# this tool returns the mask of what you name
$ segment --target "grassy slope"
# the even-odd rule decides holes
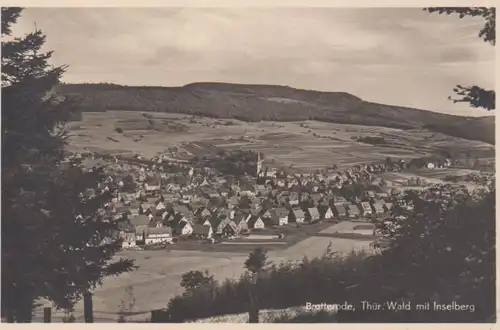
[[[62,85],[58,88],[63,94],[76,96],[82,99],[83,111],[125,110],[171,112],[225,118],[233,118],[249,121],[271,120],[280,121],[295,121],[311,119],[347,124],[370,125],[404,129],[423,128],[453,136],[494,144],[494,116],[477,118],[456,116],[409,108],[367,102],[347,93],[335,92],[321,92],[297,89],[281,86],[225,84],[221,83],[196,83],[180,87],[134,87],[105,84],[74,84]]]

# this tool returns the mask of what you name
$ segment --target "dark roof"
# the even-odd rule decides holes
[[[133,232],[135,231],[134,224],[133,226],[130,222],[120,221],[117,225],[119,230],[125,232]]]
[[[146,177],[145,183],[149,185],[155,186],[160,185],[161,181],[160,178],[154,177],[148,177],[147,179]]]
[[[169,234],[170,236],[172,235],[172,231],[171,227],[157,227],[153,228],[149,228],[149,234]]]
[[[136,200],[132,200],[134,201],[131,201],[130,206],[132,208],[139,208],[139,207],[141,204],[142,203]]]
[[[260,205],[262,209],[267,210],[272,208],[273,204],[269,199],[266,199],[262,201]]]
[[[210,225],[211,223],[212,228],[217,228],[221,222],[223,220],[218,217],[214,215],[209,218]]]
[[[319,213],[320,213],[320,215],[324,216],[328,210],[329,208],[330,207],[326,204],[319,204],[317,208]]]
[[[225,228],[229,226],[235,233],[237,230],[237,226],[233,221],[229,221],[231,222],[228,222],[226,226],[223,227]]]
[[[355,214],[360,213],[360,212],[359,208],[355,205],[354,204],[350,204],[348,205],[349,209],[349,212],[353,214]]]
[[[300,209],[296,210],[293,211],[293,212],[296,218],[301,218],[305,217],[305,216],[304,212]]]
[[[143,225],[147,225],[151,222],[150,221],[147,215],[142,214],[144,215],[138,215],[134,216],[130,219],[130,223],[135,226]]]
[[[289,212],[287,209],[280,207],[282,208],[277,208],[275,211],[277,215],[279,218],[286,217],[288,216]]]
[[[319,217],[320,215],[320,214],[317,208],[308,208],[308,212],[311,217]]]
[[[272,212],[271,213],[272,217],[262,218],[262,220],[263,220],[265,224],[270,225],[278,225],[279,223],[279,218],[274,211]]]
[[[187,216],[191,211],[184,205],[177,205],[173,207],[175,213],[179,213],[185,216]]]
[[[343,204],[339,204],[335,205],[335,208],[338,214],[344,214],[346,213],[346,209]]]
[[[246,215],[241,212],[236,212],[234,216],[233,221],[235,224],[239,224],[241,221],[245,221],[246,217]]]
[[[228,204],[233,205],[238,205],[239,203],[239,201],[237,197],[232,197],[228,200]]]
[[[210,227],[205,225],[198,224],[194,224],[193,227],[193,234],[198,235],[208,235],[210,231]]]

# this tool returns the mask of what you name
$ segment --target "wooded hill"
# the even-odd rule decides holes
[[[195,83],[180,87],[153,87],[123,86],[111,84],[64,84],[58,86],[57,91],[65,95],[78,97],[81,101],[83,111],[101,111],[112,110],[179,113],[210,117],[239,119],[245,121],[258,121],[262,120],[285,121],[315,120],[345,124],[377,126],[405,129],[424,129],[466,139],[482,141],[491,144],[495,144],[495,127],[494,116],[474,117],[457,116],[404,107],[367,102],[351,94],[340,92],[323,92],[297,89],[285,86],[232,84],[226,83]],[[454,105],[450,102],[450,108]]]

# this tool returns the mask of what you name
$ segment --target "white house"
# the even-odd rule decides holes
[[[251,216],[250,220],[248,222],[248,227],[251,228],[256,229],[260,229],[265,228],[265,224],[263,220],[258,216]]]
[[[165,205],[161,202],[159,202],[156,206],[156,210],[162,210],[166,209]]]
[[[288,211],[284,208],[279,208],[275,210],[279,220],[279,226],[282,226],[288,224]]]
[[[330,207],[328,207],[326,211],[324,216],[325,220],[329,220],[334,218],[334,215]]]
[[[430,169],[434,169],[436,167],[434,163],[430,162],[426,164],[426,168]]]
[[[180,235],[185,236],[191,235],[193,232],[193,228],[191,224],[189,222],[185,221],[181,221],[179,224],[180,228]]]
[[[363,215],[370,215],[372,214],[372,210],[371,205],[367,202],[361,202],[360,204]]]
[[[145,183],[144,186],[144,190],[145,188],[146,192],[152,192],[159,191],[161,188],[161,183],[155,184],[157,183]]]
[[[147,238],[146,236],[145,243],[147,245],[152,244],[156,244],[164,242],[168,242],[172,240],[172,231],[170,227],[158,227],[156,228],[149,228]]]
[[[202,225],[204,226],[208,226],[212,227],[211,222],[210,224],[210,220],[208,217],[203,223]]]
[[[277,173],[277,170],[274,168],[270,169],[267,172],[267,177],[272,177],[272,178],[276,177]]]

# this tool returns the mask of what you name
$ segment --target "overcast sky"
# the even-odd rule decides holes
[[[460,19],[456,16],[431,15],[416,8],[362,8],[354,9],[326,8],[225,8],[60,8],[27,8],[13,31],[18,34],[32,31],[35,25],[47,34],[47,49],[54,50],[53,63],[57,65],[66,64],[70,66],[63,80],[67,82],[107,82],[130,85],[178,86],[194,82],[221,82],[286,85],[298,88],[348,92],[369,101],[412,107],[459,115],[492,115],[486,111],[451,102],[446,99],[456,84],[478,84],[486,88],[494,88],[495,66],[494,47],[480,40],[477,35],[483,23],[481,19]]]

